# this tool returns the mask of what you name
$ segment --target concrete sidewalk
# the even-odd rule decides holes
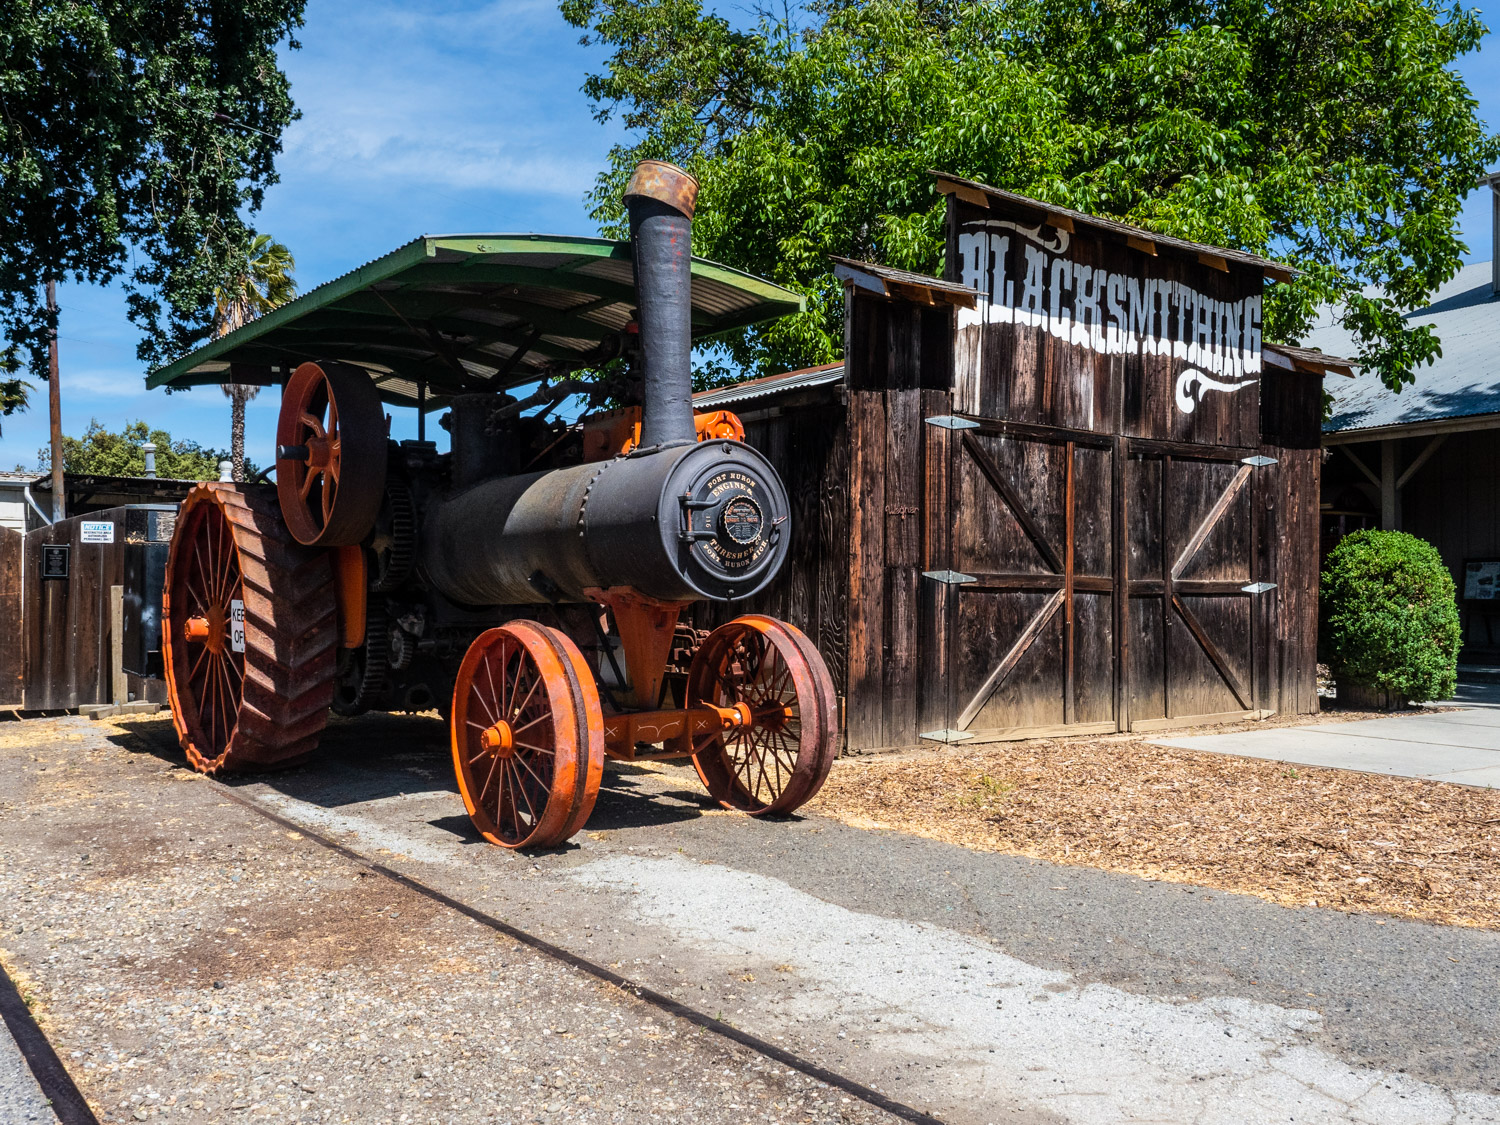
[[[1372,720],[1156,740],[1156,744],[1269,760],[1451,782],[1500,789],[1500,684],[1462,684],[1455,698],[1438,706],[1465,708],[1461,710],[1399,715]]]

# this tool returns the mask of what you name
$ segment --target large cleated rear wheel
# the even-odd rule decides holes
[[[597,687],[583,655],[565,633],[520,619],[487,631],[474,641],[463,659],[456,680],[450,724],[455,770],[460,791],[474,826],[487,841],[506,847],[551,847],[566,841],[582,827],[594,807],[602,777],[604,754],[603,720]]]
[[[837,755],[838,721],[837,699],[832,679],[819,653],[802,632],[791,625],[760,615],[745,615],[714,630],[700,645],[689,670],[685,704],[747,709],[749,722],[725,731],[694,736],[692,744],[694,764],[710,795],[726,807],[757,815],[790,813],[811,799],[823,785]]]
[[[165,576],[165,664],[174,724],[190,765],[204,773],[289,766],[307,757],[316,748],[333,696],[338,638],[333,573],[326,552],[297,545],[282,521],[273,487],[210,483],[193,488],[179,510]]]

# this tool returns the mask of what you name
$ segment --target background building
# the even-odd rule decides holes
[[[1495,195],[1491,261],[1467,265],[1435,293],[1429,305],[1406,314],[1409,323],[1433,325],[1441,340],[1442,357],[1418,372],[1416,382],[1396,395],[1372,372],[1362,372],[1354,380],[1330,379],[1324,385],[1334,398],[1332,415],[1323,428],[1328,455],[1321,494],[1323,552],[1347,532],[1368,526],[1407,531],[1435,544],[1458,585],[1464,639],[1460,666],[1500,664],[1500,420],[1500,252],[1500,172],[1486,179]],[[1306,342],[1309,346],[1338,355],[1357,354],[1358,347],[1345,331],[1325,321]]]

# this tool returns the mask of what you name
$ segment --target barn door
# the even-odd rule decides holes
[[[946,582],[948,657],[944,707],[947,740],[1016,738],[1064,728],[1070,733],[1114,730],[1114,552],[1111,438],[1043,428],[964,423],[952,443],[949,520],[951,571],[936,580]]]
[[[1252,599],[1262,592],[1254,583],[1254,535],[1252,497],[1256,463],[1210,452],[1184,457],[1143,451],[1132,441],[1124,474],[1127,533],[1128,607],[1124,660],[1127,670],[1129,727],[1140,730],[1196,719],[1218,720],[1255,711],[1255,673]]]

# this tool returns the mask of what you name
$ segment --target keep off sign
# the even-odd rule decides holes
[[[245,648],[244,604],[242,600],[231,600],[230,605],[230,621],[231,647],[234,652],[243,653]]]

